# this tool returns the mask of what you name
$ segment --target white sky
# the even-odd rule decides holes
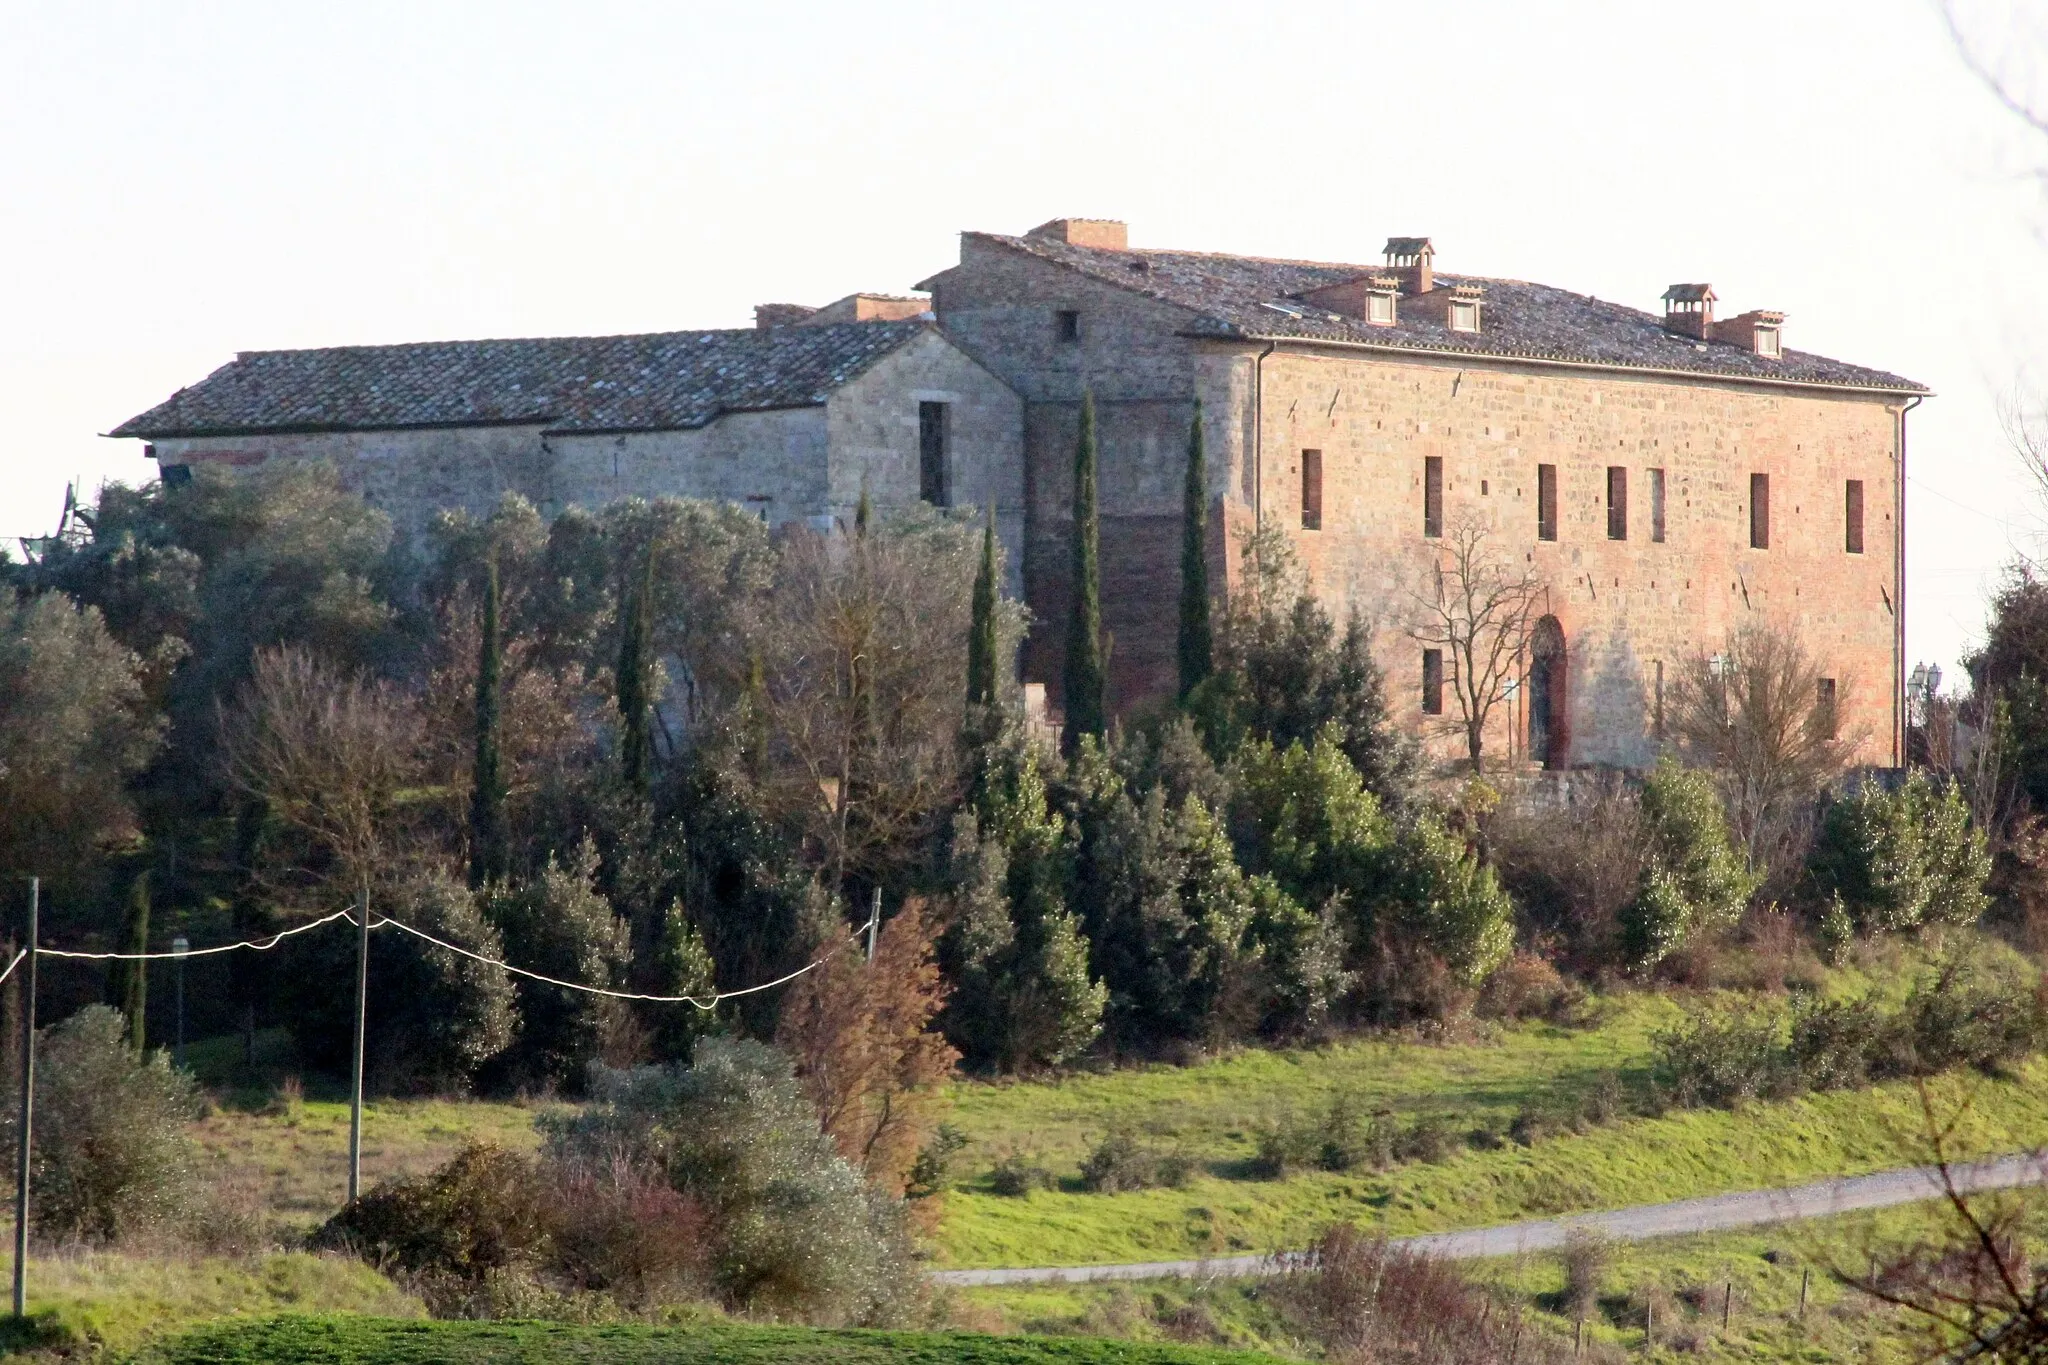
[[[66,481],[149,478],[139,446],[95,436],[246,349],[485,336],[598,333],[750,324],[752,304],[904,288],[954,260],[961,228],[1016,232],[1056,215],[1124,217],[1137,244],[1370,262],[1388,234],[1430,234],[1444,270],[1535,279],[1652,309],[1673,280],[1712,280],[1726,310],[1783,308],[1791,345],[1909,375],[1939,392],[1911,418],[1909,651],[1948,666],[1981,628],[1983,592],[2016,546],[2044,548],[2048,521],[2004,449],[1995,404],[2048,341],[2048,138],[2026,132],[1963,70],[1930,0],[1418,3],[787,4],[95,3],[0,2],[0,536],[51,530]],[[2001,59],[2048,74],[2048,43],[2024,47],[2024,0],[1965,0],[1965,15]]]

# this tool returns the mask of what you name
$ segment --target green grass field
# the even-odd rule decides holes
[[[515,1362],[522,1365],[778,1365],[1270,1365],[1271,1357],[1239,1352],[1104,1340],[1048,1339],[966,1333],[831,1331],[721,1323],[683,1327],[616,1326],[584,1327],[548,1323],[413,1322],[354,1317],[289,1317],[207,1327],[153,1347],[137,1359],[150,1365],[425,1365]]]
[[[1840,1285],[1832,1271],[1859,1272],[1872,1251],[1946,1228],[1943,1208],[1932,1203],[1792,1225],[1609,1247],[1598,1312],[1588,1323],[1588,1340],[1637,1358],[1715,1362],[1808,1362],[1852,1360],[1894,1365],[1926,1359],[1928,1342],[1918,1321]],[[1278,1281],[1170,1281],[1111,1284],[1012,1286],[955,1290],[950,1305],[955,1319],[985,1331],[1211,1342],[1298,1358],[1314,1358],[1315,1348],[1295,1335],[1279,1303],[1287,1291]],[[1553,1254],[1467,1265],[1470,1277],[1497,1290],[1505,1304],[1526,1314],[1532,1326],[1568,1338],[1573,1327],[1561,1304],[1565,1272]],[[1645,1352],[1646,1309],[1655,1304],[1656,1350]],[[2034,1219],[2036,1233],[2048,1232],[2048,1207]],[[1724,1293],[1729,1305],[1728,1328],[1720,1326]],[[1802,1277],[1808,1288],[1805,1312],[1799,1311]]]
[[[423,1308],[380,1274],[350,1257],[285,1253],[246,1258],[199,1257],[181,1254],[150,1255],[140,1249],[123,1253],[71,1253],[36,1256],[30,1263],[30,1315],[24,1324],[0,1317],[0,1353],[27,1350],[122,1357],[155,1337],[201,1322],[286,1312],[374,1314],[389,1318],[423,1316]]]
[[[1586,1028],[1533,1024],[1489,1028],[1468,1041],[1363,1040],[1312,1050],[1243,1053],[1187,1067],[1146,1067],[1041,1082],[957,1085],[951,1122],[966,1136],[936,1247],[941,1264],[966,1267],[1144,1260],[1300,1247],[1331,1221],[1342,1219],[1397,1234],[1482,1225],[1860,1173],[1918,1161],[1924,1124],[1918,1090],[1908,1083],[1721,1110],[1672,1110],[1659,1117],[1628,1117],[1519,1145],[1500,1138],[1521,1109],[1566,1110],[1598,1086],[1646,1095],[1654,1032],[1679,1020],[1683,1007],[1671,996],[1627,992],[1599,1000]],[[1432,1116],[1458,1137],[1444,1161],[1338,1174],[1313,1171],[1274,1181],[1254,1179],[1250,1164],[1261,1126],[1322,1112],[1341,1094],[1360,1112],[1388,1109],[1404,1124]],[[2048,1061],[2036,1061],[2008,1080],[1956,1074],[1930,1086],[1940,1111],[1971,1105],[1955,1139],[1959,1153],[1984,1154],[2048,1144]],[[1081,1189],[1078,1166],[1094,1142],[1118,1128],[1194,1162],[1195,1174],[1184,1187],[1099,1195]],[[1061,1178],[1057,1187],[1014,1197],[995,1193],[990,1174],[997,1160],[1020,1153]],[[1902,990],[1908,973],[1892,963],[1885,972],[1837,973],[1827,984],[1835,990]]]

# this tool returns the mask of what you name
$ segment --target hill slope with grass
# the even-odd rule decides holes
[[[198,1330],[153,1348],[137,1358],[137,1365],[430,1365],[558,1365],[880,1365],[1273,1365],[1270,1355],[1153,1343],[951,1333],[821,1330],[722,1323],[679,1327],[624,1325],[598,1327],[528,1322],[397,1321],[371,1318],[289,1317],[227,1324]]]

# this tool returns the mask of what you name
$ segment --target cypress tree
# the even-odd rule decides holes
[[[651,701],[650,692],[652,595],[654,583],[654,556],[651,544],[646,552],[646,566],[638,588],[627,588],[622,612],[620,653],[617,667],[616,696],[621,718],[620,761],[622,781],[630,792],[645,797],[652,783]]]
[[[112,963],[108,981],[110,1002],[126,1015],[130,1045],[140,1054],[146,1046],[145,1016],[147,999],[147,962],[143,960],[117,960]],[[151,900],[149,871],[145,869],[138,873],[131,885],[122,927],[122,952],[136,954],[148,953]]]
[[[1197,398],[1189,436],[1184,492],[1180,614],[1178,639],[1179,697],[1184,703],[1194,689],[1211,674],[1213,666],[1213,634],[1205,552],[1207,520],[1207,481],[1202,406]]]
[[[1097,441],[1095,404],[1091,392],[1084,393],[1075,463],[1073,506],[1071,590],[1063,680],[1065,723],[1062,746],[1071,755],[1084,735],[1104,735],[1104,669],[1100,624],[1099,525],[1097,503]]]
[[[996,578],[997,569],[994,508],[991,504],[985,528],[981,558],[972,593],[972,620],[968,645],[967,678],[967,701],[970,708],[994,708],[998,700],[998,640],[996,620],[997,595]]]
[[[502,644],[500,620],[500,581],[495,553],[488,562],[483,602],[475,700],[475,745],[470,826],[470,882],[473,887],[505,876],[508,863],[506,801],[500,743],[502,691]]]
[[[872,516],[872,507],[868,483],[864,475],[862,482],[855,518],[855,529],[857,538],[863,539],[867,536]]]

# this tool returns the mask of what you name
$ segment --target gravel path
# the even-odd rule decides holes
[[[1911,1203],[1937,1197],[1941,1192],[1937,1170],[1925,1165],[1798,1186],[1742,1192],[1545,1220],[1390,1239],[1395,1247],[1450,1259],[1490,1258],[1557,1248],[1574,1228],[1589,1229],[1614,1240],[1628,1241],[1770,1224]],[[1268,1275],[1286,1267],[1292,1255],[1284,1253],[1206,1259],[1060,1267],[967,1269],[932,1272],[934,1282],[957,1286]],[[2042,1159],[2031,1152],[1951,1167],[1958,1188],[1967,1191],[1993,1190],[2043,1182],[2048,1176]]]

